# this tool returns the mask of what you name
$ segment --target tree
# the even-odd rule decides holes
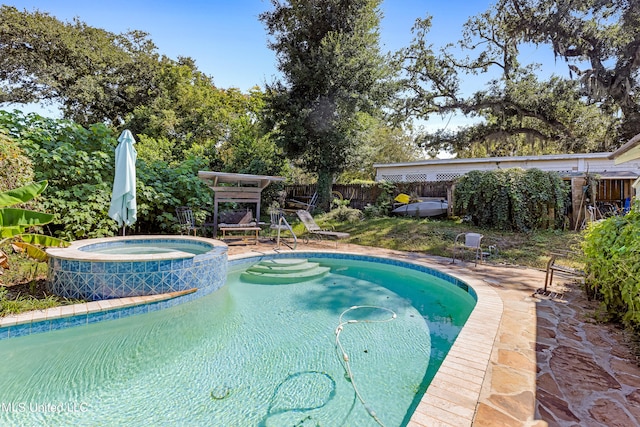
[[[245,95],[235,88],[222,89],[215,86],[212,78],[199,71],[192,60],[188,58],[181,58],[176,62],[163,58],[159,72],[155,75],[155,82],[159,95],[147,104],[137,107],[128,118],[126,125],[135,134],[144,135],[144,139],[152,143],[151,150],[159,144],[165,154],[161,160],[169,162],[182,161],[194,155],[203,158],[211,169],[220,169],[226,167],[219,154],[220,149],[237,136],[233,133],[239,132],[246,136],[247,127],[252,127],[257,139],[260,128],[259,119],[264,103],[264,95],[257,87]],[[145,149],[146,141],[142,141],[143,152],[156,155]],[[273,155],[273,149],[268,154]]]
[[[360,139],[367,142],[358,146],[350,164],[339,176],[337,181],[341,183],[350,183],[354,181],[375,181],[375,174],[374,163],[410,162],[421,159],[423,155],[414,141],[413,136],[403,128],[390,126],[383,120],[361,113],[359,117],[361,132]]]
[[[327,210],[330,200],[331,184],[338,173],[344,170],[359,143],[358,113],[363,111],[375,114],[388,95],[386,83],[392,72],[379,50],[380,0],[271,0],[274,9],[259,15],[272,39],[268,45],[278,54],[278,67],[284,77],[284,82],[278,81],[267,87],[267,100],[274,137],[288,157],[298,161],[309,171],[318,174],[319,205]]]
[[[133,111],[135,107],[146,104],[157,95],[153,82],[159,63],[155,45],[149,40],[144,32],[132,31],[119,35],[88,26],[76,19],[71,23],[64,23],[46,13],[19,11],[14,7],[2,5],[0,9],[0,103],[56,102],[60,104],[65,118],[71,119],[84,126],[100,122],[120,126],[127,114]]]
[[[546,81],[539,81],[536,75],[539,64],[522,65],[518,58],[522,38],[515,33],[522,27],[520,18],[505,8],[494,8],[475,17],[470,18],[464,26],[463,36],[456,46],[449,44],[437,55],[427,41],[431,18],[417,20],[414,30],[416,35],[410,46],[400,52],[399,60],[405,65],[407,96],[401,106],[405,114],[425,118],[434,113],[445,114],[460,112],[471,117],[481,117],[483,121],[458,132],[442,131],[425,135],[422,140],[427,151],[451,150],[461,157],[489,155],[508,155],[539,154],[557,152],[584,152],[610,149],[616,146],[616,117],[608,111],[604,111],[597,105],[588,103],[575,82],[555,76]],[[460,81],[469,75],[491,75],[486,88],[466,97],[461,94]]]
[[[638,77],[640,63],[640,2],[633,0],[583,0],[578,2],[570,0],[500,0],[495,8],[514,17],[518,24],[508,28],[510,36],[522,42],[551,45],[555,54],[566,61],[571,72],[577,75],[582,86],[582,91],[592,102],[601,103],[604,109],[613,113],[621,112],[624,117],[620,131],[621,143],[640,133],[640,94]]]

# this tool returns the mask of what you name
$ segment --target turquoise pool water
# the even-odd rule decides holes
[[[362,426],[377,425],[366,409],[373,410],[386,427],[405,424],[476,302],[467,292],[443,280],[409,269],[352,260],[317,259],[323,265],[332,267],[329,275],[308,282],[284,285],[243,283],[239,275],[244,268],[231,267],[226,286],[202,298],[161,311],[106,322],[0,341],[0,379],[0,425],[109,425],[272,426],[295,425]],[[346,375],[340,354],[336,351],[335,334],[341,314],[351,306],[380,306],[347,312],[343,320],[362,320],[345,325],[339,337],[353,372],[353,383]],[[366,402],[366,407],[355,397],[354,383]],[[379,323],[370,321],[389,319],[389,309],[397,318]]]
[[[204,245],[198,242],[193,243],[180,241],[153,241],[138,244],[134,241],[131,242],[117,243],[102,246],[94,245],[95,247],[88,246],[81,251],[103,254],[134,254],[138,255],[143,254],[156,254],[169,253],[179,251],[197,255],[206,253],[213,248],[210,246]]]

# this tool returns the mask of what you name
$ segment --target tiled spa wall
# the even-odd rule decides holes
[[[70,260],[51,257],[49,261],[49,274],[47,285],[49,291],[63,297],[90,301],[157,294],[180,291],[197,288],[200,296],[220,288],[225,283],[227,274],[227,248],[217,247],[207,253],[188,258],[164,260],[126,261],[100,261]]]

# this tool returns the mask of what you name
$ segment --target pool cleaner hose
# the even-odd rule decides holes
[[[376,412],[365,401],[357,387],[352,371],[349,357],[340,340],[340,335],[344,329],[345,326],[360,323],[380,323],[392,321],[397,317],[396,313],[388,308],[376,306],[366,306],[352,306],[341,313],[339,317],[339,324],[335,330],[335,334],[336,338],[335,342],[337,351],[342,364],[358,399],[361,403],[367,412],[379,425],[384,427],[383,423],[379,418]],[[360,309],[375,309],[384,311],[390,313],[390,317],[378,320],[357,320],[353,319],[344,321],[343,317],[348,313]]]

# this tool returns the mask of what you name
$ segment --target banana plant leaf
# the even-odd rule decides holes
[[[24,229],[31,226],[37,226],[47,224],[53,220],[53,215],[29,210],[12,208],[0,208],[0,231],[6,227],[22,227]]]
[[[11,246],[17,247],[25,251],[27,255],[31,258],[41,262],[45,262],[49,259],[47,253],[43,250],[31,244],[20,241],[14,241]]]
[[[20,237],[24,242],[40,246],[47,247],[66,247],[70,245],[70,243],[64,240],[40,234],[21,234]]]
[[[0,227],[0,238],[8,238],[19,235],[24,232],[24,227],[17,226],[7,227],[3,227]]]
[[[27,202],[42,193],[46,188],[49,183],[45,180],[27,185],[19,188],[0,193],[0,208],[1,208]]]

